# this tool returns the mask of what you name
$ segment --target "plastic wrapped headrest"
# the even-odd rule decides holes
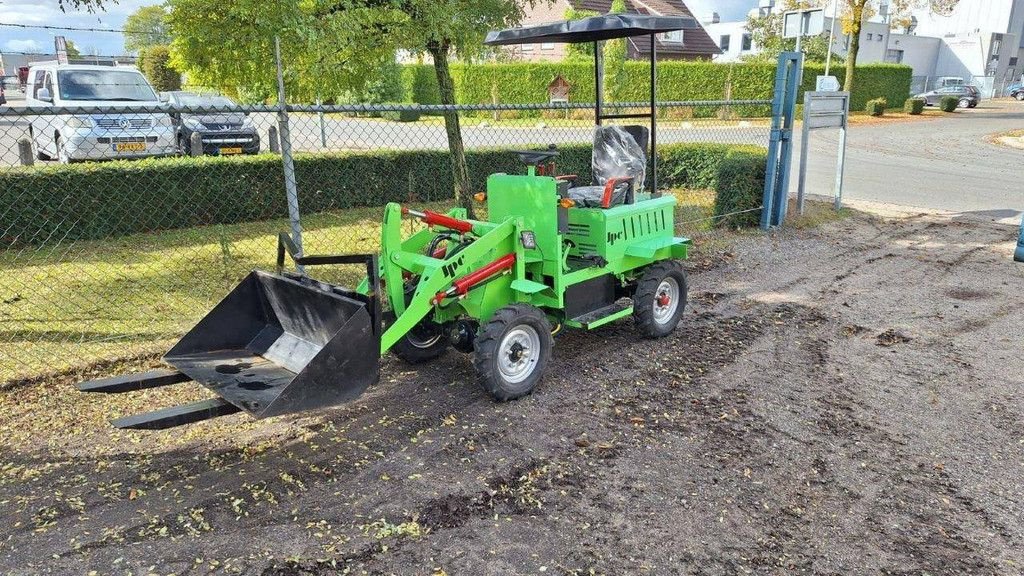
[[[637,193],[643,190],[646,171],[647,161],[644,151],[640,144],[621,126],[599,126],[595,131],[593,147],[592,168],[595,184],[605,184],[609,178],[634,177],[634,189]]]

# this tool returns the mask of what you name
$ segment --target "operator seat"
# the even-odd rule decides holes
[[[568,191],[568,197],[581,207],[595,207],[608,208],[633,201],[636,193],[643,190],[647,164],[647,145],[649,141],[649,130],[643,126],[609,126],[597,126],[594,135],[592,161],[593,185],[587,186],[571,186]]]

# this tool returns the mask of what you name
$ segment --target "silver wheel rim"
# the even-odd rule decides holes
[[[437,334],[428,338],[420,338],[415,335],[414,331],[410,331],[407,335],[407,338],[410,344],[417,348],[424,349],[429,348],[438,342],[444,335],[441,331]]]
[[[659,324],[667,324],[675,314],[679,304],[680,291],[678,283],[675,278],[666,277],[659,285],[654,297],[653,308],[653,314],[655,322]]]
[[[540,350],[540,336],[534,328],[528,325],[520,325],[509,331],[502,339],[498,349],[498,369],[504,379],[510,383],[519,383],[527,379],[535,369],[539,360]]]

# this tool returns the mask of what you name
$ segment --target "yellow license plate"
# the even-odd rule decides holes
[[[130,142],[126,143],[114,143],[114,150],[117,152],[138,152],[145,151],[147,145],[143,142]]]
[[[242,154],[242,147],[223,147],[219,149],[221,155]]]

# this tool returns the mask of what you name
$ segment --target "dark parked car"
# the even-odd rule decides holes
[[[171,113],[177,132],[177,141],[179,149],[185,154],[192,154],[192,135],[197,132],[202,140],[202,153],[209,155],[253,154],[259,153],[260,143],[259,134],[247,113],[227,110],[238,106],[227,97],[199,95],[187,92],[177,91],[162,93],[162,97],[169,105],[177,107],[198,107],[212,109],[208,111],[191,113]]]
[[[981,99],[980,92],[975,86],[967,85],[954,85],[940,88],[917,95],[915,98],[924,99],[927,106],[938,105],[943,97],[950,96],[956,96],[958,99],[958,107],[963,108],[974,108],[980,103]]]
[[[1008,91],[1008,95],[1014,98],[1019,101],[1024,101],[1024,86],[1017,84],[1010,87]]]

